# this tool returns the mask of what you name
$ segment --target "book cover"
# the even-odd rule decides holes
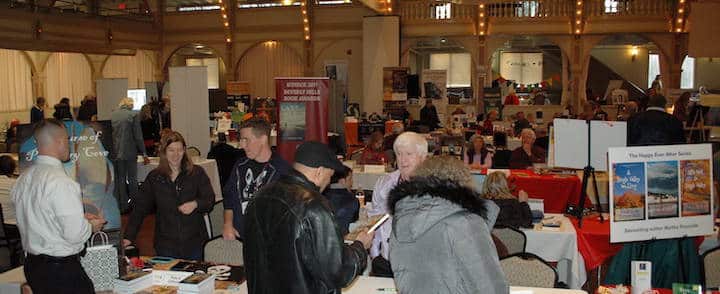
[[[665,161],[661,162],[647,162],[647,186],[648,218],[651,219],[677,217],[679,213],[679,186],[678,165],[678,161]]]
[[[289,141],[303,141],[305,137],[306,121],[306,102],[282,102],[280,105],[280,116],[281,120],[280,133],[282,140]]]
[[[613,190],[612,198],[614,211],[614,221],[618,222],[622,221],[645,220],[645,176],[644,163],[617,163],[613,165],[614,175],[612,180]]]
[[[672,293],[675,294],[703,294],[702,292],[702,288],[700,285],[692,284],[687,284],[673,283],[672,286]]]
[[[134,272],[130,272],[127,274],[119,278],[121,280],[126,282],[130,282],[146,276],[152,273],[150,272],[136,271]]]
[[[710,213],[711,187],[710,160],[687,160],[680,162],[681,166],[681,182],[682,192],[681,196],[682,202],[682,216],[689,216],[706,215]]]
[[[195,284],[195,285],[199,284],[212,277],[212,274],[202,274],[196,273],[186,278],[179,283],[186,284]]]

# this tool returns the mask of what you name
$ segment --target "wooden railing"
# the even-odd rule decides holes
[[[495,1],[486,4],[486,9],[488,12],[488,16],[498,18],[531,18],[554,17],[563,17],[572,16],[574,9],[574,1],[570,0],[535,0],[519,1]]]
[[[418,1],[399,1],[399,13],[401,16],[403,21],[420,21],[424,20],[433,21],[473,21],[473,20],[477,13],[477,5],[458,4],[447,1],[429,1],[422,0]]]
[[[617,0],[606,3],[606,0],[585,0],[585,12],[587,16],[618,15],[625,15],[640,16],[644,15],[659,16],[666,16],[672,13],[676,1],[664,0]]]

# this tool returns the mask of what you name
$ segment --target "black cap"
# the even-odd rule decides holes
[[[328,147],[328,146],[322,143],[314,141],[309,141],[301,144],[297,149],[295,155],[295,162],[299,163],[312,168],[323,167],[332,169],[336,171],[340,171],[344,169],[344,165],[338,160],[336,156]]]

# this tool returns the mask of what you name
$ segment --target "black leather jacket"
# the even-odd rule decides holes
[[[298,172],[293,170],[287,175],[282,176],[278,181],[266,186],[256,194],[247,209],[245,219],[244,262],[246,271],[249,294],[310,294],[341,293],[341,288],[347,286],[357,275],[362,273],[366,265],[367,254],[361,243],[356,241],[351,245],[344,244],[337,225],[327,202],[320,193],[319,188]]]

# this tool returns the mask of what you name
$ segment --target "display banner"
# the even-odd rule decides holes
[[[609,148],[609,156],[611,243],[698,236],[713,234],[713,212],[712,165],[712,153],[710,144],[694,144],[692,145],[672,145],[618,148]]]
[[[117,201],[113,194],[114,188],[113,166],[110,159],[110,154],[108,150],[112,150],[112,129],[109,121],[91,122],[64,121],[69,137],[70,160],[64,163],[66,174],[80,184],[85,213],[100,216],[107,220],[103,230],[120,229],[121,223]],[[21,171],[27,169],[36,158],[38,154],[37,143],[30,132],[23,132],[29,135],[19,139],[21,143],[19,155],[19,166]]]
[[[327,144],[328,120],[329,78],[324,77],[316,78],[275,78],[276,86],[276,94],[278,105],[277,111],[278,123],[277,127],[278,131],[277,150],[284,159],[290,162],[294,162],[294,154],[298,145],[305,141],[318,141]]]

